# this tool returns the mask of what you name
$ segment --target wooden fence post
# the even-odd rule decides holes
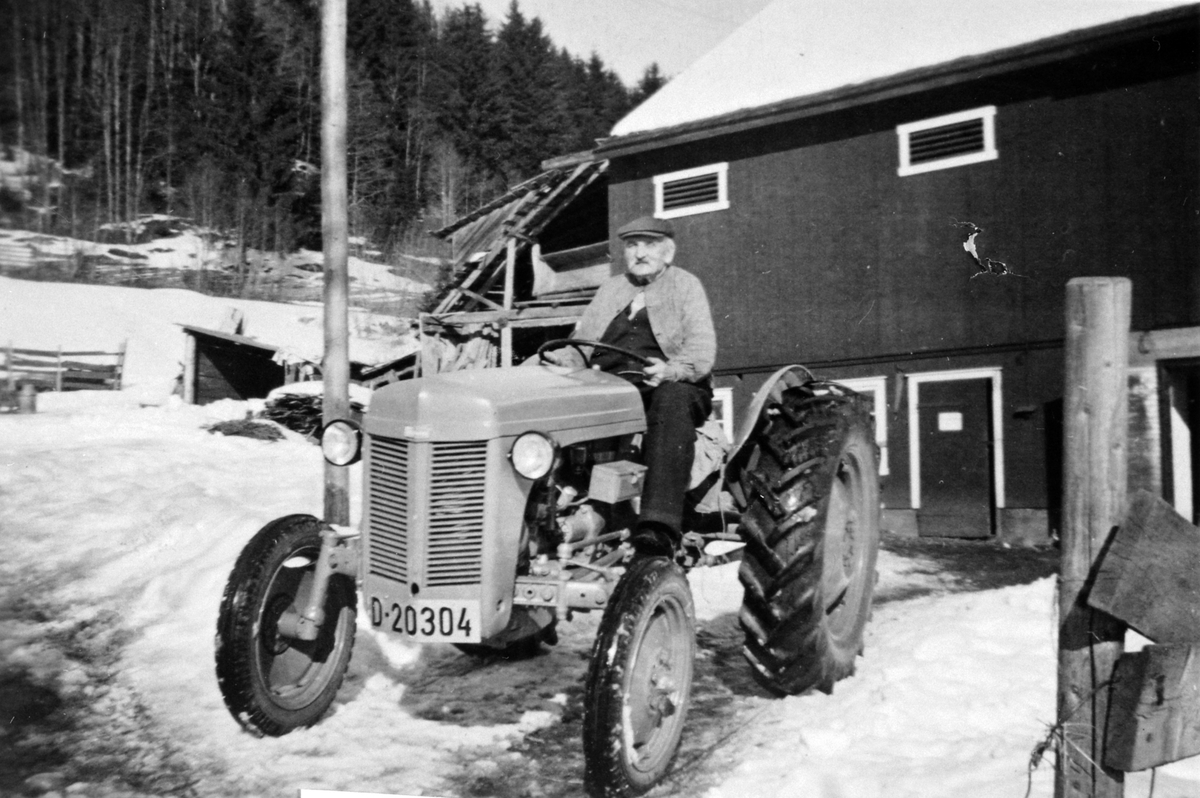
[[[182,401],[186,404],[196,404],[197,371],[197,344],[195,335],[190,332],[185,332],[185,347],[182,386]]]
[[[1092,565],[1115,527],[1125,515],[1127,487],[1127,373],[1132,284],[1125,278],[1078,278],[1068,281],[1066,292],[1064,489],[1059,592],[1059,634],[1057,712],[1060,733],[1055,786],[1055,798],[1120,798],[1123,794],[1123,773],[1103,767],[1104,730],[1108,712],[1109,684],[1116,662],[1123,650],[1124,624],[1087,606],[1083,595]]]
[[[512,310],[514,295],[514,286],[516,263],[516,237],[508,239],[506,251],[503,303],[504,311]],[[512,329],[509,318],[500,322],[500,367],[508,367],[513,365],[512,338]]]
[[[123,339],[119,347],[116,360],[116,368],[114,384],[112,389],[118,391],[122,389],[125,359],[128,346],[128,339]]]

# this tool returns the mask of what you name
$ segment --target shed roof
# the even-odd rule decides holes
[[[281,363],[309,363],[319,365],[322,361],[322,354],[320,350],[312,350],[296,341],[283,344],[273,344],[248,336],[187,324],[179,324],[186,335],[216,339],[257,350]],[[373,369],[377,369],[392,365],[419,350],[419,345],[414,339],[401,344],[385,347],[388,351],[384,354],[382,346],[364,347],[365,353],[373,356],[371,360],[365,360],[352,354],[350,361],[353,366],[361,366]],[[350,346],[354,347],[356,340],[352,338]]]
[[[281,347],[266,343],[244,335],[231,333],[192,325],[180,324],[186,334],[204,336],[220,339],[239,345],[257,349],[273,354],[281,350]]]
[[[1169,9],[1200,8],[1194,0],[1009,0],[776,0],[621,120],[599,150],[609,156],[624,136],[638,141],[665,129],[704,127],[705,120],[721,119],[810,97],[820,97],[892,77],[996,53],[1083,30],[1139,20]]]
[[[567,206],[595,181],[604,178],[609,162],[592,158],[591,153],[579,153],[545,162],[545,171],[513,188],[501,196],[447,226],[432,232],[435,236],[453,241],[453,285],[437,305],[435,313],[443,313],[474,309],[497,309],[499,305],[487,299],[488,291],[505,275],[507,242],[514,240],[519,248],[526,247]]]

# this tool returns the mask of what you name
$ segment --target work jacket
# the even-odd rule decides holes
[[[651,328],[659,346],[667,357],[667,367],[663,378],[669,381],[698,382],[710,374],[716,357],[716,339],[710,308],[703,286],[697,277],[677,266],[669,266],[654,281],[644,286],[635,285],[625,273],[611,278],[600,287],[577,324],[573,338],[598,341],[614,317],[628,307],[639,291],[643,291]]]

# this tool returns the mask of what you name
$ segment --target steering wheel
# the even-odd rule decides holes
[[[634,361],[647,366],[653,363],[650,359],[624,348],[602,342],[579,339],[555,339],[546,342],[538,347],[537,354],[540,363],[550,362],[545,355],[546,351],[567,346],[574,348],[582,357],[586,367],[591,368],[590,357],[583,347],[599,348],[620,354]]]

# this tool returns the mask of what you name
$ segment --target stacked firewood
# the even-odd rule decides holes
[[[260,417],[277,423],[291,430],[312,438],[316,437],[323,423],[323,399],[322,395],[282,394],[267,401]],[[361,417],[365,407],[360,403],[351,401],[351,413]]]

